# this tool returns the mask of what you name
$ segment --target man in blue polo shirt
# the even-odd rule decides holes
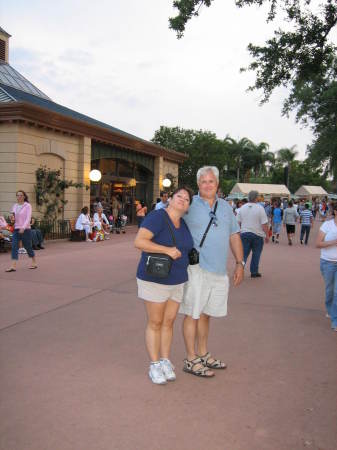
[[[184,361],[184,371],[200,377],[207,377],[214,376],[213,369],[226,369],[226,364],[212,356],[208,348],[209,321],[211,317],[227,316],[227,303],[229,283],[227,272],[227,261],[229,246],[236,260],[236,266],[234,274],[234,286],[240,285],[244,274],[243,250],[239,232],[239,227],[230,205],[224,200],[216,196],[219,182],[219,172],[216,167],[206,166],[198,170],[197,179],[199,194],[193,197],[193,201],[188,212],[184,217],[192,235],[195,249],[199,252],[199,264],[190,265],[188,269],[188,280],[179,312],[185,314],[183,329],[187,357]],[[211,224],[201,248],[201,241],[210,222]]]

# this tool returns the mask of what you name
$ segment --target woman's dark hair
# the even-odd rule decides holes
[[[81,213],[87,215],[88,213],[88,207],[86,206],[81,209]]]
[[[20,189],[20,191],[19,189],[16,193],[16,195],[20,192],[22,193],[24,197],[24,201],[28,203],[29,203],[28,197],[25,191],[24,191]]]
[[[291,207],[293,206],[293,201],[291,200],[288,202],[288,206]]]
[[[182,186],[177,188],[172,192],[171,197],[172,197],[179,192],[183,190],[187,192],[189,197],[189,204],[193,203],[192,202],[193,196],[192,190],[188,187],[186,186]]]

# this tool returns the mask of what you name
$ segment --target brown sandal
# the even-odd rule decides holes
[[[200,356],[200,360],[201,360],[205,367],[212,369],[226,369],[227,367],[227,365],[225,363],[218,359],[213,358],[209,352],[202,356]],[[209,362],[210,359],[214,361]]]
[[[202,359],[198,357],[192,360],[184,359],[184,364],[183,371],[194,375],[199,377],[210,378],[214,376],[214,374],[209,368],[204,365],[203,364]],[[200,367],[198,368],[194,368],[199,365]]]

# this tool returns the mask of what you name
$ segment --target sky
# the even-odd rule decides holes
[[[251,61],[247,48],[248,43],[262,44],[273,35],[274,23],[266,24],[266,8],[249,7],[238,9],[232,0],[215,0],[210,8],[202,8],[199,16],[188,23],[184,38],[179,40],[168,26],[168,18],[174,14],[173,0],[53,0],[0,0],[0,26],[10,34],[10,64],[56,102],[149,141],[161,125],[171,127],[178,126],[189,129],[213,131],[221,140],[228,135],[235,139],[246,137],[256,143],[267,142],[275,153],[279,148],[296,146],[299,159],[304,159],[306,149],[313,137],[310,130],[295,123],[294,115],[289,118],[281,116],[282,103],[287,93],[286,89],[276,91],[267,105],[259,106],[262,92],[247,92],[248,86],[254,84],[254,73],[240,73],[240,68],[248,65]]]

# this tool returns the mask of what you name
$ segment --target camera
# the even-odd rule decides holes
[[[195,265],[199,263],[199,252],[194,248],[192,248],[188,255],[189,259],[189,264],[191,265]]]

